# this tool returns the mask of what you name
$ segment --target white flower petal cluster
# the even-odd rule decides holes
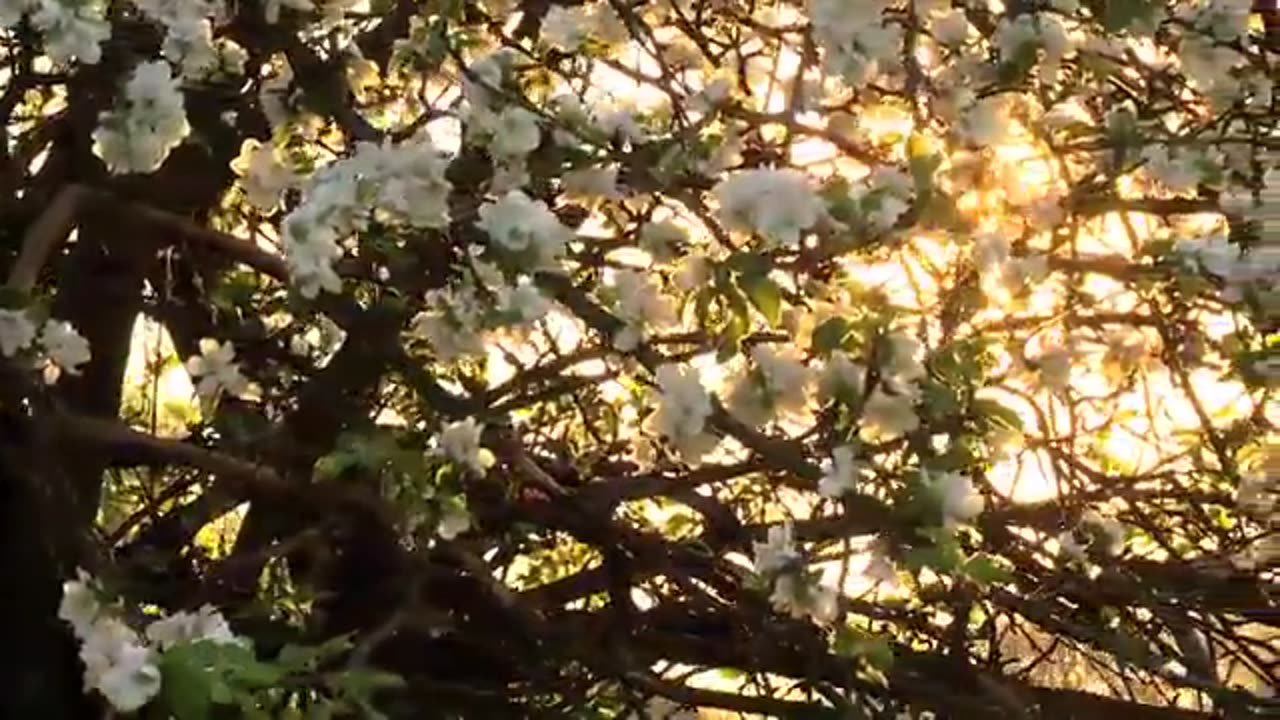
[[[979,147],[990,147],[1002,144],[1009,137],[1011,122],[1008,115],[1007,100],[1003,95],[992,95],[967,103],[959,103],[963,107],[959,131],[962,137],[972,144]]]
[[[770,526],[764,543],[753,542],[754,566],[755,572],[771,584],[770,602],[779,611],[788,613],[795,618],[811,617],[823,624],[832,622],[838,614],[838,594],[834,589],[812,581],[805,572],[805,559],[795,547],[792,524],[788,521],[780,525]]]
[[[549,270],[557,268],[558,260],[574,233],[559,221],[544,202],[533,200],[519,190],[512,190],[499,200],[485,203],[479,210],[479,219],[476,224],[497,246],[528,261],[528,270]]]
[[[538,115],[522,107],[510,106],[497,111],[483,105],[472,105],[467,113],[468,137],[484,142],[495,161],[505,165],[519,164],[541,144],[542,136]]]
[[[953,472],[930,472],[921,468],[920,474],[923,485],[938,503],[944,526],[952,528],[972,520],[982,513],[985,507],[985,501],[969,476]]]
[[[853,193],[858,201],[867,225],[874,231],[883,232],[892,229],[903,215],[910,209],[914,194],[914,184],[911,178],[901,171],[890,167],[885,167],[874,170]]]
[[[1124,549],[1126,530],[1124,524],[1115,518],[1103,515],[1096,510],[1090,509],[1083,514],[1077,526],[1062,532],[1056,538],[1059,553],[1071,561],[1082,561],[1086,559],[1089,547],[1095,547],[1103,557],[1113,557],[1120,554]]]
[[[822,467],[823,475],[818,486],[819,493],[826,497],[835,498],[855,492],[858,482],[865,476],[866,470],[865,465],[857,460],[854,447],[845,445],[835,448],[832,452],[831,457],[823,462]]]
[[[101,45],[111,35],[111,26],[105,17],[105,4],[99,0],[1,0],[0,5],[0,26],[10,29],[14,28],[28,15],[31,23],[42,34],[45,54],[55,63],[63,66],[75,61],[86,64],[97,64],[101,58]]]
[[[1189,34],[1182,39],[1178,49],[1178,58],[1182,70],[1195,88],[1212,100],[1227,103],[1237,97],[1245,87],[1233,72],[1247,61],[1245,56],[1228,46],[1215,42],[1203,35]]]
[[[398,145],[361,143],[353,155],[324,168],[312,178],[302,203],[285,218],[282,235],[285,255],[293,281],[305,297],[314,298],[321,291],[340,292],[341,282],[332,265],[343,254],[341,242],[366,226],[372,216],[420,228],[444,228],[449,222],[448,197],[452,186],[446,177],[449,156],[434,146],[429,137],[423,135]]]
[[[483,355],[486,345],[481,333],[484,309],[473,285],[463,284],[459,286],[428,291],[425,300],[426,308],[413,319],[410,331],[412,335],[428,343],[441,361],[448,362],[459,357]]]
[[[80,368],[91,359],[90,343],[69,323],[54,319],[47,320],[39,329],[25,309],[0,309],[0,356],[13,357],[24,350],[33,349],[37,351],[36,364],[44,367],[44,380],[50,384],[56,382],[62,373],[79,374]]]
[[[91,625],[87,634],[81,637],[80,658],[85,668],[84,685],[101,693],[116,710],[126,713],[134,712],[148,703],[160,690],[162,677],[151,650],[144,644],[133,630],[115,618],[102,616]]]
[[[245,644],[247,640],[234,634],[224,616],[213,606],[205,604],[193,612],[180,611],[168,617],[154,621],[145,629],[145,635],[148,641],[161,650],[167,650],[178,644],[202,641],[208,641],[220,644]]]
[[[1041,60],[1041,78],[1052,81],[1063,61],[1073,55],[1078,44],[1057,13],[1023,13],[1014,18],[1003,18],[997,28],[993,41],[998,49],[1001,62],[1016,63],[1030,54],[1030,60]]]
[[[1248,33],[1249,18],[1254,9],[1253,0],[1200,0],[1193,3],[1184,3],[1179,6],[1177,16],[1182,20],[1189,23],[1197,30],[1222,43],[1230,43],[1239,40]]]
[[[898,330],[885,337],[879,365],[879,381],[868,396],[862,400],[862,427],[874,437],[892,437],[913,431],[919,427],[920,419],[915,409],[920,397],[918,381],[925,376],[925,366],[920,362],[921,346],[918,340]],[[865,394],[866,368],[841,351],[834,352],[823,369],[819,385],[820,396],[824,401],[860,398]]]
[[[752,169],[735,172],[716,186],[713,192],[719,207],[719,218],[730,228],[738,231],[757,234],[769,242],[789,246],[798,246],[803,232],[815,226],[825,215],[825,209],[809,177],[802,172],[792,169]]]
[[[654,377],[658,386],[658,407],[647,419],[645,425],[647,430],[663,437],[686,463],[695,463],[714,448],[718,441],[715,436],[706,431],[706,423],[712,412],[711,396],[701,382],[695,370],[671,364],[658,367]]]
[[[1175,250],[1189,262],[1197,264],[1205,271],[1222,280],[1224,285],[1223,298],[1229,302],[1239,302],[1244,298],[1247,290],[1253,287],[1262,293],[1272,293],[1280,288],[1280,244],[1262,244],[1246,250],[1233,243],[1222,233],[1202,237],[1182,239],[1176,243]]]
[[[510,319],[511,323],[521,325],[533,323],[544,317],[550,312],[552,305],[528,276],[520,276],[514,285],[505,282],[491,286],[495,295],[497,313]]]
[[[727,407],[737,418],[750,425],[759,426],[779,417],[793,417],[803,412],[807,404],[808,388],[813,375],[795,351],[779,351],[770,346],[761,344],[753,347],[750,352],[753,368],[742,374],[731,389],[726,402]]]
[[[7,357],[12,357],[20,351],[30,347],[36,337],[37,329],[26,310],[0,308],[0,355]]]
[[[162,52],[165,58],[179,67],[181,74],[185,79],[199,80],[220,72],[237,75],[243,74],[243,64],[247,56],[242,48],[226,38],[213,39],[214,22],[226,16],[227,11],[221,2],[201,0],[134,0],[134,5],[150,20],[164,27],[166,31]]]
[[[876,80],[880,73],[895,68],[902,41],[902,28],[898,24],[882,24],[882,13],[895,3],[890,0],[862,0],[858,2],[843,0],[810,0],[809,9],[815,37],[819,45],[824,51],[824,64],[828,72],[842,77],[850,86],[858,88]]]
[[[936,41],[946,46],[957,46],[978,38],[978,31],[969,20],[963,9],[956,8],[934,15],[931,19],[930,29]]]
[[[472,525],[472,516],[462,502],[445,502],[436,529],[436,533],[445,540],[453,540],[459,535],[469,530]]]
[[[1215,164],[1213,158],[1201,151],[1184,148],[1174,153],[1167,145],[1152,145],[1144,148],[1142,155],[1145,163],[1143,167],[1147,176],[1163,185],[1172,192],[1180,194],[1193,192],[1205,176],[1204,168],[1209,164]]]
[[[65,372],[74,375],[79,374],[80,367],[91,359],[90,343],[68,322],[51,319],[46,321],[41,330],[39,341],[43,349],[47,361],[45,377],[47,382],[56,382],[61,373]]]
[[[198,380],[195,389],[200,398],[204,400],[212,400],[225,393],[238,397],[247,394],[250,389],[250,382],[241,372],[239,364],[234,362],[235,354],[234,346],[231,342],[221,343],[215,339],[205,338],[200,341],[201,354],[188,359],[185,366],[189,374]]]
[[[154,61],[137,65],[113,109],[100,115],[98,128],[94,131],[95,150],[112,173],[148,173],[159,169],[172,150],[184,140],[191,130],[185,112],[183,95],[166,61]]]
[[[57,616],[69,624],[81,645],[79,655],[84,667],[84,685],[102,695],[117,712],[132,713],[146,705],[161,690],[162,678],[156,655],[178,644],[201,641],[244,644],[248,640],[234,635],[224,617],[215,609],[207,605],[192,613],[183,612],[153,621],[146,630],[146,640],[118,618],[108,613],[99,600],[100,593],[93,578],[80,568],[75,579],[64,582]]]
[[[74,61],[86,64],[97,64],[101,58],[101,45],[111,35],[111,26],[105,16],[105,4],[96,0],[39,0],[29,5],[35,9],[31,16],[31,24],[43,34],[45,51],[51,60],[60,65],[66,65]]]
[[[651,327],[662,328],[672,325],[676,320],[675,309],[670,298],[662,294],[657,284],[639,272],[630,269],[617,271],[612,277],[612,289],[615,295],[615,314],[624,324],[614,338],[614,347],[625,352],[635,349],[645,338],[646,329]]]
[[[468,418],[464,420],[452,423],[445,427],[439,439],[441,452],[450,460],[477,474],[483,474],[487,468],[493,465],[494,458],[491,452],[482,446],[480,438],[484,427],[473,418]]]
[[[236,173],[250,203],[262,212],[272,212],[279,204],[285,191],[294,185],[297,180],[295,173],[287,166],[277,148],[272,143],[264,143],[254,139],[246,139],[241,146],[240,154],[231,164],[232,170]]]
[[[542,37],[552,46],[566,52],[578,51],[589,38],[612,46],[628,39],[628,29],[608,2],[590,2],[573,7],[555,5],[547,12],[542,24]]]
[[[1038,355],[1033,359],[1033,366],[1036,372],[1036,383],[1042,388],[1051,392],[1062,392],[1069,387],[1073,367],[1072,364],[1075,356],[1071,348],[1055,344],[1051,344],[1041,349]]]

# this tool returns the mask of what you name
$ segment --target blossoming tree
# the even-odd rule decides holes
[[[0,150],[0,605],[2,718],[425,717],[1200,718],[1272,714],[1280,658],[1280,402],[1280,121],[1273,92],[1280,76],[1280,19],[1271,2],[1212,0],[4,0]],[[167,340],[152,353],[133,330],[140,320]]]

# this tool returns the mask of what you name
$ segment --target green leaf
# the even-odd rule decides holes
[[[919,134],[913,134],[908,143],[909,168],[914,181],[917,194],[924,200],[933,192],[935,172],[943,165],[943,159],[940,154],[934,153],[927,138]]]
[[[160,664],[162,679],[162,697],[166,706],[176,720],[205,720],[209,717],[212,701],[212,690],[210,678],[193,645],[178,645],[163,654]]]
[[[813,330],[812,341],[812,348],[814,353],[824,356],[828,355],[835,350],[843,348],[844,343],[852,328],[847,320],[841,317],[831,317],[820,324]]]
[[[1020,432],[1024,430],[1024,426],[1021,416],[1014,410],[996,400],[988,398],[978,398],[973,401],[972,409],[993,426],[1008,428]]]
[[[1103,5],[1102,22],[1105,29],[1111,32],[1118,32],[1129,28],[1137,22],[1150,22],[1156,7],[1150,0],[1104,0]]]
[[[891,644],[885,637],[874,635],[859,629],[845,626],[837,629],[834,641],[834,649],[837,654],[849,657],[861,658],[874,667],[882,671],[886,671],[893,665],[894,655]]]
[[[751,303],[771,325],[776,326],[781,318],[782,301],[780,288],[774,281],[765,275],[741,275],[739,279],[739,285]]]
[[[999,559],[984,553],[980,553],[969,558],[964,564],[961,570],[968,577],[981,584],[987,584],[1008,582],[1013,579],[1011,571]]]

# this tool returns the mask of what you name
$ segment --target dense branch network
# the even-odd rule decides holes
[[[1,567],[20,590],[0,610],[20,644],[49,649],[8,668],[5,712],[80,718],[157,703],[179,718],[204,717],[189,698],[279,718],[319,706],[398,717],[692,717],[693,707],[781,717],[1250,718],[1274,711],[1280,629],[1280,473],[1275,424],[1280,319],[1275,12],[1233,0],[1092,2],[607,0],[119,2],[43,0],[5,5],[0,265],[8,281],[0,306]],[[127,373],[139,315],[166,333],[139,384]],[[199,402],[163,404],[160,379],[191,378]],[[99,577],[125,610],[84,599]]]

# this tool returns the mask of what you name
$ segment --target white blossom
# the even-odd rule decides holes
[[[803,231],[813,228],[825,214],[825,210],[808,176],[799,171],[790,169],[752,169],[737,172],[717,185],[713,192],[719,206],[719,218],[732,229],[758,234],[770,242],[791,246],[798,245]]]
[[[553,5],[544,16],[541,28],[541,37],[554,47],[567,52],[578,50],[588,37],[588,8],[582,5],[571,7]]]
[[[207,641],[219,644],[239,644],[246,641],[235,635],[223,615],[213,606],[205,604],[193,612],[180,611],[168,617],[155,620],[147,626],[145,633],[147,640],[157,646],[163,651],[181,643]]]
[[[897,25],[886,25],[881,22],[883,12],[894,3],[884,0],[863,0],[857,3],[844,0],[809,0],[809,11],[815,37],[824,52],[824,64],[829,72],[841,76],[851,87],[860,87],[876,79],[883,70],[893,67],[896,54],[901,45],[902,29]]]
[[[46,321],[41,331],[40,343],[50,364],[47,376],[55,380],[62,371],[75,375],[79,373],[80,367],[91,359],[90,343],[69,323],[51,319]]]
[[[1084,513],[1081,519],[1081,524],[1093,532],[1098,541],[1098,549],[1104,556],[1111,557],[1118,555],[1123,551],[1126,532],[1124,524],[1115,518],[1103,515],[1095,510],[1090,509]]]
[[[866,367],[854,362],[844,350],[838,350],[832,353],[822,370],[818,386],[819,397],[824,402],[862,393],[866,376]]]
[[[152,61],[136,66],[113,110],[102,113],[99,118],[99,125],[94,132],[95,150],[112,173],[148,173],[157,170],[175,147],[183,141],[190,131],[185,112],[183,96],[165,61]]]
[[[62,594],[58,611],[58,618],[68,623],[79,637],[87,637],[101,609],[96,590],[88,573],[82,569],[77,569],[77,579],[65,581],[62,586]]]
[[[488,129],[491,135],[489,149],[496,158],[516,158],[525,156],[537,148],[541,140],[541,131],[539,127],[537,115],[521,107],[509,107],[496,116]]]
[[[231,168],[239,178],[249,202],[261,211],[270,212],[277,207],[285,191],[296,182],[296,176],[283,161],[274,145],[253,139],[247,139],[242,143],[239,156],[231,162]]]
[[[864,472],[864,465],[855,459],[855,449],[850,446],[841,446],[834,449],[830,458],[822,463],[823,474],[818,487],[820,494],[827,497],[836,498],[854,492],[857,488],[857,484]]]
[[[221,343],[214,339],[206,338],[200,341],[200,355],[189,358],[186,363],[186,369],[193,378],[197,378],[196,392],[203,399],[212,399],[225,392],[233,396],[242,396],[250,390],[250,383],[241,373],[239,364],[234,362],[235,354],[234,346],[231,342]]]
[[[731,412],[743,422],[759,426],[779,416],[793,416],[804,410],[807,402],[807,392],[811,377],[810,371],[795,353],[788,351],[780,352],[764,344],[754,346],[750,353],[755,368],[741,375],[730,391],[726,403]]]
[[[792,525],[789,521],[781,524],[770,526],[767,533],[765,542],[752,542],[755,573],[765,576],[792,571],[802,564],[803,558],[795,548]]]
[[[30,22],[44,35],[46,54],[56,63],[65,65],[74,60],[84,64],[97,64],[101,58],[101,45],[111,34],[111,26],[105,17],[103,3],[89,0],[40,0]]]
[[[513,190],[505,195],[501,200],[484,204],[479,211],[479,220],[476,225],[487,233],[490,239],[507,251],[519,254],[526,254],[532,261],[532,269],[540,269],[553,267],[572,235],[572,231],[561,223],[544,202],[532,200],[521,191]]]
[[[481,445],[481,435],[484,427],[473,418],[452,423],[445,427],[440,437],[440,447],[442,452],[448,459],[477,474],[483,474],[487,468],[493,464],[494,460],[492,453]]]
[[[633,270],[621,270],[614,273],[612,284],[616,297],[615,314],[625,325],[614,338],[614,347],[624,352],[633,350],[644,339],[646,329],[650,327],[664,328],[676,321],[675,309],[669,298],[663,295],[656,284],[649,278]]]
[[[149,702],[158,692],[161,686],[161,674],[153,659],[151,650],[141,643],[133,631],[115,618],[99,617],[82,638],[80,657],[85,669],[84,678],[85,686],[97,690],[116,710],[126,713],[134,712]]]
[[[36,336],[36,327],[25,310],[19,310],[0,308],[0,354],[6,357],[12,357],[18,352],[30,346]]]
[[[931,31],[939,43],[949,46],[954,46],[962,44],[976,38],[978,34],[976,29],[970,22],[963,9],[957,8],[933,17],[931,24]]]
[[[413,319],[411,329],[413,335],[429,343],[441,361],[448,362],[458,357],[481,355],[485,348],[482,334],[483,310],[473,286],[464,285],[456,288],[442,288],[428,292],[425,299],[426,308]]]
[[[716,445],[716,438],[705,431],[706,423],[712,412],[711,397],[699,379],[696,372],[689,368],[669,364],[658,367],[655,375],[659,393],[657,410],[645,421],[649,430],[665,438],[685,462],[697,462]]]
[[[439,536],[446,540],[453,540],[459,535],[469,530],[472,524],[471,515],[461,503],[450,502],[445,504],[444,510],[438,522],[436,531]]]
[[[452,186],[445,176],[448,162],[446,154],[436,148],[428,136],[421,135],[397,145],[360,143],[353,155],[324,168],[313,177],[301,204],[285,218],[283,225],[283,246],[293,282],[305,297],[315,298],[321,290],[335,293],[341,291],[341,282],[332,265],[344,254],[340,242],[367,226],[371,215],[421,228],[444,228],[449,222],[448,197]]]
[[[985,507],[985,500],[968,476],[953,472],[929,472],[921,469],[921,478],[925,486],[938,502],[945,527],[952,527],[969,521],[981,514]]]
[[[680,225],[669,220],[647,222],[639,229],[639,246],[646,251],[658,262],[665,262],[675,259],[678,255],[679,248],[688,241],[688,232]]]

